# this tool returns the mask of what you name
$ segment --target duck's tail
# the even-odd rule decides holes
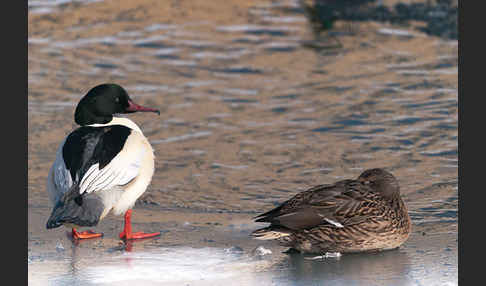
[[[104,209],[104,206],[101,199],[98,195],[92,193],[88,194],[79,194],[79,187],[75,183],[69,191],[64,194],[55,206],[47,222],[46,227],[47,229],[56,228],[66,223],[73,224],[79,226],[93,226],[98,224],[101,215]]]
[[[251,236],[256,239],[263,240],[272,240],[281,238],[286,237],[292,235],[292,232],[288,229],[283,227],[275,226],[270,226],[265,228],[259,229],[251,233]]]

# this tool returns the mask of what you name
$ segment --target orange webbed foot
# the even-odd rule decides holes
[[[88,239],[102,237],[103,235],[103,233],[96,233],[90,230],[80,232],[76,231],[77,230],[73,228],[72,231],[72,237],[75,239]]]
[[[119,235],[120,239],[131,240],[136,239],[140,239],[156,237],[161,235],[161,232],[150,233],[138,232],[132,232],[131,221],[131,215],[132,211],[128,210],[125,214],[125,222],[124,229]]]
[[[140,232],[136,232],[129,234],[125,234],[127,233],[123,232],[119,234],[120,239],[130,240],[137,239],[141,239],[154,237],[162,235],[161,234],[161,232],[149,233]]]

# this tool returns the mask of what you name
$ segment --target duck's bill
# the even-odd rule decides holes
[[[160,115],[160,111],[156,109],[142,106],[137,104],[130,100],[128,102],[129,106],[126,109],[127,112],[153,112],[158,114],[159,115]]]

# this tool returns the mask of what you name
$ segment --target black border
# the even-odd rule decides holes
[[[0,214],[2,246],[4,253],[1,257],[8,266],[2,271],[3,281],[13,281],[17,285],[28,284],[28,268],[27,264],[28,244],[28,221],[27,217],[28,205],[27,195],[28,153],[28,96],[28,82],[27,78],[28,60],[28,1],[10,1],[3,6],[0,24],[3,37],[2,46],[2,62],[1,66],[3,70],[1,82],[3,87],[0,97],[1,103],[0,119],[2,123],[2,152],[1,156],[3,168],[2,177],[1,199],[2,205]]]
[[[458,220],[458,285],[475,285],[481,278],[474,275],[484,273],[482,260],[484,260],[483,251],[484,236],[482,232],[485,224],[482,202],[486,201],[480,196],[484,196],[483,181],[485,177],[483,164],[479,164],[485,159],[481,151],[484,147],[484,140],[482,134],[484,130],[484,106],[480,100],[484,92],[484,62],[486,46],[483,42],[484,34],[483,29],[484,21],[480,21],[484,16],[482,5],[471,6],[482,2],[458,0],[459,9],[458,20],[458,60],[458,157],[459,161],[458,172],[459,191]],[[467,237],[467,225],[474,231]],[[469,44],[465,44],[468,34],[469,36]],[[470,6],[466,12],[465,2]],[[466,62],[470,68],[466,71]],[[476,63],[474,70],[470,67]]]

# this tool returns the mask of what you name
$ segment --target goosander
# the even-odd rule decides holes
[[[114,215],[124,214],[124,228],[119,237],[126,240],[159,236],[160,232],[152,233],[132,232],[131,223],[132,208],[136,201],[146,190],[152,178],[154,171],[154,154],[151,145],[140,129],[132,120],[114,115],[138,112],[154,112],[160,114],[159,110],[138,105],[131,100],[124,88],[112,83],[95,86],[81,99],[76,108],[74,117],[77,124],[81,126],[69,134],[61,143],[57,151],[55,160],[49,172],[47,180],[47,192],[54,207],[46,225],[48,230],[62,225],[72,229],[72,238],[79,239],[101,237],[103,233],[96,233],[90,230],[81,232],[76,231],[77,227],[96,226],[111,210]]]

